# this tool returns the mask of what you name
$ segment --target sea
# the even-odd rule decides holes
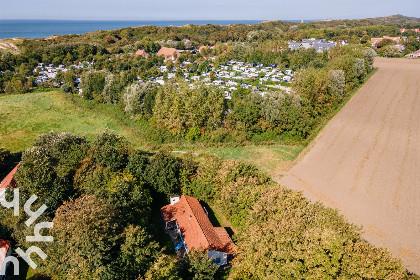
[[[118,29],[128,27],[135,27],[145,25],[152,25],[160,27],[173,25],[174,26],[181,26],[189,24],[199,25],[212,24],[225,26],[231,24],[256,24],[261,22],[264,20],[144,20],[122,21],[92,20],[38,20],[4,19],[0,19],[0,39],[20,37],[21,38],[42,38],[54,35],[83,34],[84,33],[97,30],[107,30]],[[302,20],[287,20],[291,22],[299,22]],[[314,21],[312,19],[304,22]]]

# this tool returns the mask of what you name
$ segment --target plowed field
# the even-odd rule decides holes
[[[376,58],[375,66],[380,69],[331,121],[320,134],[310,151],[279,181],[282,185],[297,190],[302,190],[309,199],[323,201],[326,205],[337,208],[351,222],[363,226],[364,238],[373,244],[389,248],[395,257],[401,258],[409,271],[420,274],[420,60]]]

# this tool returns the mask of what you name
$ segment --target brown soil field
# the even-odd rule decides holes
[[[321,132],[310,150],[285,176],[278,180],[280,184],[292,189],[301,190],[308,199],[321,201],[326,205],[338,209],[350,222],[363,227],[363,238],[375,245],[388,248],[394,256],[401,259],[409,271],[420,274],[420,60],[376,58],[375,66],[380,69],[355,95]]]

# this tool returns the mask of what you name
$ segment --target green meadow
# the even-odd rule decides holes
[[[91,140],[97,134],[106,130],[112,130],[125,137],[134,147],[149,150],[156,150],[162,148],[170,150],[188,151],[199,154],[210,154],[226,159],[235,159],[254,164],[269,175],[278,175],[279,171],[286,169],[303,149],[303,145],[255,145],[235,147],[229,146],[207,146],[200,144],[195,144],[183,142],[160,145],[158,139],[153,140],[154,132],[153,128],[144,121],[131,119],[121,110],[114,105],[100,104],[94,101],[86,101],[74,95],[69,95],[57,90],[21,94],[0,96],[0,146],[15,153],[20,152],[31,146],[35,140],[40,134],[52,131],[59,132],[69,132],[85,136]]]

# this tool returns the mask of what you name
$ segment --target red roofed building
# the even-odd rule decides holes
[[[8,188],[8,187],[12,188],[16,188],[17,186],[17,184],[14,178],[15,173],[16,173],[18,168],[20,164],[20,162],[5,178],[1,181],[0,185],[0,189]]]
[[[400,29],[401,34],[402,33],[408,31],[414,31],[416,33],[420,33],[420,28],[412,29],[407,29],[404,28]]]
[[[420,50],[418,50],[416,51],[406,55],[406,57],[411,58],[420,58]]]
[[[141,56],[145,58],[149,57],[148,56],[148,53],[146,51],[139,49],[138,49],[135,54],[135,56]]]
[[[371,42],[372,46],[377,46],[382,40],[387,39],[391,40],[397,43],[397,45],[400,41],[402,39],[399,37],[394,37],[384,36],[381,38],[371,38]]]
[[[205,50],[209,50],[210,48],[210,46],[203,46],[205,45],[199,47],[199,52],[201,52]]]
[[[176,60],[177,56],[178,58],[181,53],[180,52],[174,48],[171,48],[163,47],[158,51],[157,55],[160,56],[164,56],[165,58],[165,60],[171,59],[172,60]]]
[[[11,242],[7,240],[0,239],[0,271],[3,267],[5,258],[11,255]],[[6,275],[0,275],[0,280],[6,279],[10,279],[7,276],[7,269],[8,263],[6,263],[5,272]]]
[[[162,215],[165,223],[165,228],[168,233],[175,244],[177,251],[183,250],[187,253],[192,249],[198,249],[209,250],[208,257],[212,257],[217,265],[226,265],[228,261],[228,257],[237,254],[237,249],[224,227],[213,227],[209,219],[205,210],[196,198],[185,195],[180,196],[171,197],[171,204],[161,208]]]

